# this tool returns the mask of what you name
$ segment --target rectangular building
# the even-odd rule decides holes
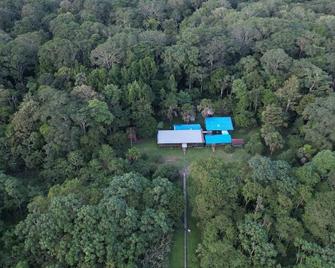
[[[207,117],[205,120],[206,130],[209,131],[225,131],[234,130],[231,117]]]
[[[227,144],[231,144],[232,140],[231,136],[228,134],[224,134],[226,135],[205,135],[205,139],[206,145],[214,145]]]
[[[187,145],[188,147],[193,146],[200,146],[204,144],[204,138],[201,130],[159,130],[157,136],[157,144],[161,146],[172,146]]]
[[[200,124],[175,124],[174,126],[174,130],[200,130],[202,129]]]

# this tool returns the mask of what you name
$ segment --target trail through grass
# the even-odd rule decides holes
[[[182,224],[174,233],[172,242],[171,251],[169,257],[169,267],[174,268],[181,268],[183,267],[184,253],[183,245],[184,235]]]

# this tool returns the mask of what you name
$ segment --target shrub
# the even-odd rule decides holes
[[[227,153],[233,153],[234,152],[234,148],[230,145],[225,145],[224,147],[224,151]]]
[[[247,151],[249,153],[253,155],[258,154],[262,154],[264,151],[264,146],[261,140],[260,134],[258,133],[256,133],[252,135],[248,141],[245,146],[245,148]]]
[[[178,179],[179,177],[179,175],[178,168],[173,165],[169,164],[161,164],[163,165],[159,165],[153,175],[154,178],[160,177],[164,178],[168,178],[169,180],[174,181]]]

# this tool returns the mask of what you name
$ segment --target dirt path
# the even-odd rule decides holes
[[[169,156],[171,157],[166,157],[164,158],[164,162],[169,163],[175,163],[181,160],[180,159],[179,157]]]

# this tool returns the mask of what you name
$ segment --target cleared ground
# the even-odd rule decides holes
[[[184,154],[180,148],[161,148],[156,145],[156,140],[149,140],[143,141],[135,145],[140,151],[149,155],[156,156],[160,156],[164,162],[173,164],[180,168],[183,168],[185,164],[185,160],[189,164],[197,160],[203,159],[207,159],[211,157],[220,158],[225,161],[230,162],[243,159],[247,159],[248,155],[244,149],[235,149],[233,153],[226,153],[222,147],[217,147],[215,153],[213,153],[211,147],[203,147],[189,148],[186,153],[184,161]]]

